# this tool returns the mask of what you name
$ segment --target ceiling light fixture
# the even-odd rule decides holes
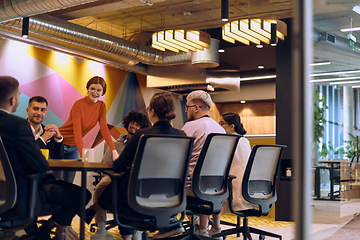
[[[349,32],[356,31],[360,31],[360,27],[356,27],[352,28],[347,28],[341,29],[341,32]]]
[[[358,4],[357,6],[355,6],[351,9],[358,14],[360,14],[360,7]]]
[[[276,78],[276,75],[267,75],[265,76],[250,77],[242,78],[240,76],[240,81],[245,81],[256,80],[265,79],[269,79]]]
[[[311,80],[308,82],[322,82],[337,81],[351,80],[356,79],[360,79],[360,76],[356,76],[358,77],[351,77],[335,78],[321,79],[317,79]]]
[[[309,65],[311,66],[315,66],[328,65],[332,63],[329,61],[325,61],[321,62],[315,62]]]
[[[210,84],[207,85],[207,90],[210,91],[215,91],[214,87]]]
[[[271,24],[271,34],[270,45],[272,46],[276,46],[277,44],[277,33],[276,35],[277,29],[277,23],[273,22]]]
[[[352,86],[352,88],[360,88],[360,85],[355,85],[357,86]]]
[[[242,43],[246,45],[250,45],[250,42],[260,46],[261,42],[268,44],[279,41],[278,40],[279,37],[283,41],[287,35],[287,26],[284,22],[279,20],[259,19],[242,19],[226,23],[222,28],[222,36],[224,40],[235,44],[235,40]],[[276,29],[271,25],[272,23],[276,23]],[[272,27],[273,29],[273,39],[271,38],[272,34]]]
[[[331,85],[346,84],[360,83],[360,81],[348,81],[346,82],[336,82],[328,83]]]
[[[152,43],[151,47],[163,51],[167,49],[177,53],[180,51],[187,52],[191,51],[204,50],[204,48],[209,48],[210,44],[211,36],[207,33],[202,31],[190,30],[166,30],[164,31],[160,31],[152,34]]]
[[[330,72],[317,73],[315,74],[310,74],[311,77],[322,76],[332,75],[345,74],[360,73],[360,70],[352,70],[348,71],[344,71]]]
[[[152,6],[153,4],[153,2],[146,0],[138,0],[141,2],[145,5]]]
[[[23,38],[27,38],[29,33],[29,17],[25,17],[23,18],[22,27],[22,36]]]
[[[260,49],[264,47],[262,44],[258,44],[260,45],[256,45],[256,48]]]
[[[225,52],[225,50],[223,49],[219,49],[218,52],[221,53]]]
[[[258,68],[259,69],[264,69],[264,66],[263,65],[259,65]]]
[[[243,104],[247,102],[245,100],[241,100],[240,103]]]
[[[229,19],[229,4],[228,0],[221,0],[221,20],[227,22]]]

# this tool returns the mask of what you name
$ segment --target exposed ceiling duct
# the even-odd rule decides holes
[[[313,34],[314,45],[318,47],[320,47],[329,51],[337,52],[346,55],[358,58],[360,57],[360,45],[359,43],[355,43],[355,48],[353,51],[349,46],[349,39],[335,35],[331,34],[327,32],[316,29],[314,29]]]
[[[45,46],[45,48],[52,50],[57,50],[77,56],[101,62],[108,65],[118,67],[126,70],[148,75],[148,70],[147,65],[157,66],[161,67],[175,65],[188,65],[191,61],[191,53],[186,53],[170,54],[142,45],[101,32],[74,24],[55,17],[43,14],[42,15],[30,16],[35,14],[55,10],[62,1],[30,0],[26,1],[7,1],[0,9],[0,19],[17,19],[0,23],[0,33],[11,39],[15,39],[37,46]],[[20,34],[22,26],[22,17],[30,15],[29,28],[29,35],[28,39],[22,39]],[[66,6],[72,6],[72,4],[78,4],[92,1],[72,1],[68,0]],[[206,85],[206,77],[200,80]],[[225,89],[229,89],[227,82]],[[238,82],[234,88],[238,89]],[[220,80],[218,85],[222,85]],[[174,76],[178,73],[173,72]],[[53,4],[51,9],[51,3]]]
[[[59,40],[83,46],[115,56],[120,64],[129,65],[135,65],[140,62],[144,64],[153,65],[172,65],[183,64],[191,61],[191,54],[187,53],[174,54],[168,55],[160,51],[151,48],[147,46],[139,46],[137,43],[128,41],[120,38],[75,24],[47,15],[40,15],[36,16],[30,17],[29,25],[30,39],[32,32],[43,36],[55,38]],[[22,19],[16,19],[18,20],[0,23],[3,25],[10,26],[14,28],[21,29],[22,27]]]
[[[40,14],[61,9],[67,8],[86,3],[95,2],[99,0],[15,0],[0,0],[0,22],[18,19],[19,18],[31,16]]]

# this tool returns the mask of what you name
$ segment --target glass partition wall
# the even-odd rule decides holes
[[[358,161],[358,135],[360,135],[360,89],[360,45],[356,42],[360,37],[359,29],[348,29],[354,27],[360,27],[360,12],[357,11],[360,7],[356,1],[352,2],[321,0],[313,0],[313,51],[312,72],[310,76],[310,81],[313,85],[314,95],[313,99],[314,125],[314,140],[312,178],[312,222],[311,233],[312,239],[345,239],[345,234],[353,234],[348,226],[353,222],[360,221],[357,216],[360,211],[360,167]]]

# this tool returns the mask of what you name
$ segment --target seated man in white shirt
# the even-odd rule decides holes
[[[47,111],[48,103],[44,97],[40,96],[35,96],[30,98],[28,106],[26,109],[26,112],[28,116],[28,121],[31,127],[34,136],[36,141],[41,149],[49,149],[49,157],[52,159],[64,159],[63,142],[62,144],[63,139],[56,125],[54,124],[49,124],[45,126],[42,124],[45,119],[47,115]]]

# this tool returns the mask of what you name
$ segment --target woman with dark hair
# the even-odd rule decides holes
[[[76,101],[71,108],[70,115],[66,122],[59,128],[60,132],[63,137],[64,151],[64,159],[78,159],[82,156],[83,142],[83,137],[99,123],[101,133],[112,152],[113,158],[114,159],[118,158],[118,154],[113,143],[107,124],[105,103],[98,99],[106,93],[106,82],[101,76],[94,76],[88,81],[86,86],[87,92],[87,96]],[[59,172],[55,173],[57,178],[61,178],[69,182],[73,182],[75,176],[75,172],[69,171],[64,172]]]
[[[242,194],[241,186],[244,173],[251,151],[251,147],[249,141],[245,137],[241,137],[238,144],[233,160],[230,170],[229,174],[237,177],[232,181],[233,197],[233,205],[235,210],[239,210],[246,209],[245,205],[243,205],[247,202],[243,199]],[[223,127],[227,134],[238,134],[242,136],[246,134],[246,131],[243,127],[240,117],[237,113],[233,112],[227,112],[222,115],[219,124]],[[222,205],[222,213],[229,212],[228,206],[227,202]]]
[[[176,129],[171,126],[170,121],[175,118],[175,99],[169,92],[162,92],[161,93],[157,93],[151,98],[149,106],[147,108],[149,120],[153,123],[152,127],[136,131],[128,142],[118,159],[115,160],[113,167],[116,172],[123,173],[122,178],[118,184],[118,199],[119,205],[129,207],[127,199],[127,191],[130,174],[136,151],[140,138],[144,134],[158,134],[173,135],[186,136],[186,134],[181,130]],[[106,210],[111,202],[112,196],[111,183],[104,191],[98,200],[99,205]],[[119,227],[123,240],[131,240],[133,232],[133,229]]]

